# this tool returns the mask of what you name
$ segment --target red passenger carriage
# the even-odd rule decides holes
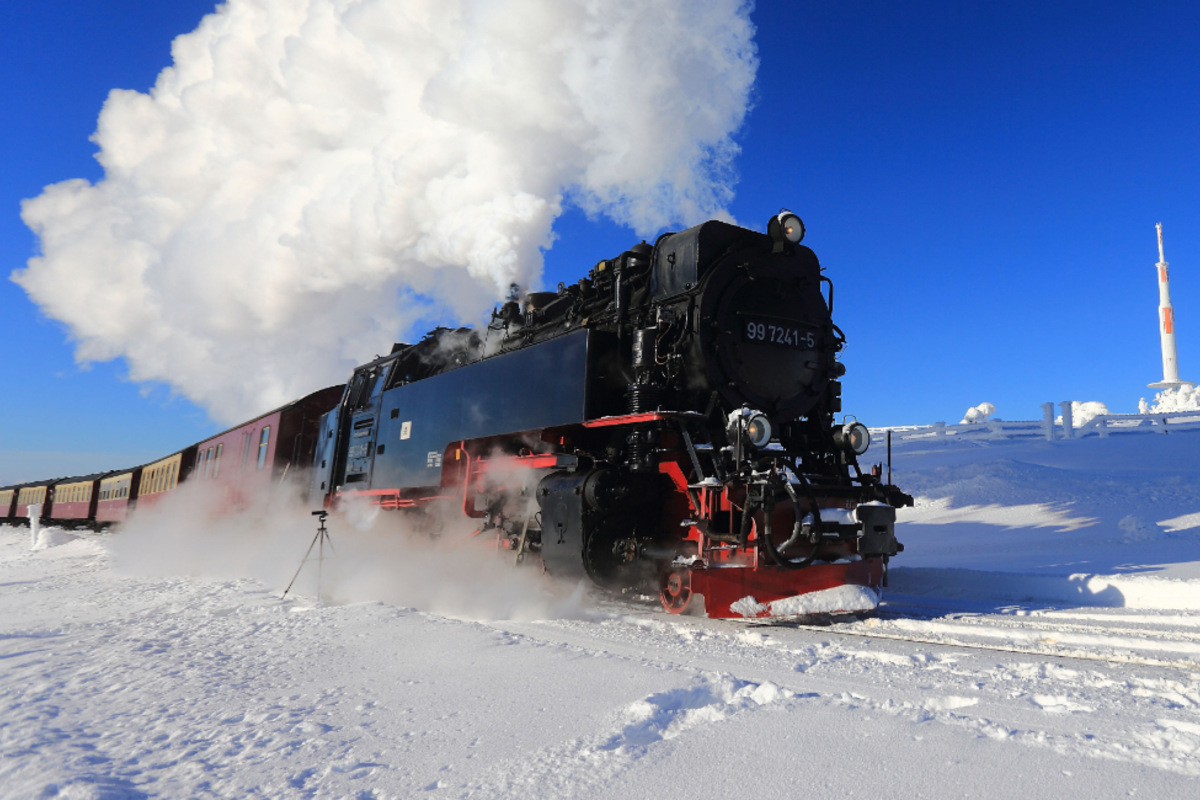
[[[199,443],[196,447],[194,467],[189,479],[218,489],[218,510],[222,512],[236,511],[247,506],[251,498],[261,495],[290,478],[307,481],[307,470],[311,467],[322,415],[334,407],[343,394],[344,387],[340,385],[320,390]]]
[[[98,500],[98,487],[102,474],[59,479],[51,484],[49,508],[45,510],[43,516],[48,523],[68,526],[90,524],[95,521],[96,504]]]
[[[45,518],[48,509],[47,502],[52,496],[49,482],[37,484],[29,484],[19,487],[13,516],[18,522],[29,519],[29,508],[32,504],[41,506],[41,517]]]
[[[99,495],[95,513],[95,519],[98,525],[105,526],[124,521],[136,502],[142,469],[138,467],[133,469],[108,473],[99,481]]]

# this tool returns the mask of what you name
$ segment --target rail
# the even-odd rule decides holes
[[[1043,404],[1044,415],[1042,420],[1021,421],[990,420],[978,423],[950,425],[940,422],[924,426],[896,426],[871,429],[873,438],[883,437],[890,430],[893,443],[931,441],[974,441],[1040,439],[1052,441],[1078,439],[1095,436],[1103,438],[1110,435],[1155,434],[1200,430],[1200,410],[1196,410],[1139,414],[1109,414],[1093,416],[1080,425],[1074,425],[1071,402],[1059,403],[1062,410],[1061,417],[1055,418],[1053,402]]]

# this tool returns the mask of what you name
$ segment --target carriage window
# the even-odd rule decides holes
[[[265,466],[267,458],[267,452],[270,434],[270,425],[263,428],[260,441],[257,462],[257,469],[261,469]]]
[[[218,476],[223,447],[223,443],[219,443],[216,447],[212,470],[212,478],[216,479]]]

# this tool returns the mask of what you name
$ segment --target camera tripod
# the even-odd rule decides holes
[[[323,509],[311,512],[313,516],[317,516],[319,525],[317,532],[296,572],[281,596],[281,600],[285,598],[298,577],[304,566],[308,561],[313,547],[319,544],[318,553],[318,599],[321,599],[321,582],[322,566],[324,559],[324,550],[327,543],[332,554],[336,555],[325,523],[329,512]]]

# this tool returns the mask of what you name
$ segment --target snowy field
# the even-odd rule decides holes
[[[34,549],[29,529],[0,528],[0,798],[136,798],[735,798],[856,797],[1193,798],[1200,782],[1200,432],[1052,442],[905,445],[894,452],[895,481],[920,499],[898,528],[907,550],[894,560],[890,586],[875,618],[753,624],[669,616],[645,599],[599,599],[467,547],[445,551],[383,541],[330,519],[335,556],[322,563],[320,601],[314,564],[305,565],[292,595],[279,599],[316,531],[307,515],[267,524],[242,520],[204,529],[149,515],[119,534],[78,536],[43,529]]]

